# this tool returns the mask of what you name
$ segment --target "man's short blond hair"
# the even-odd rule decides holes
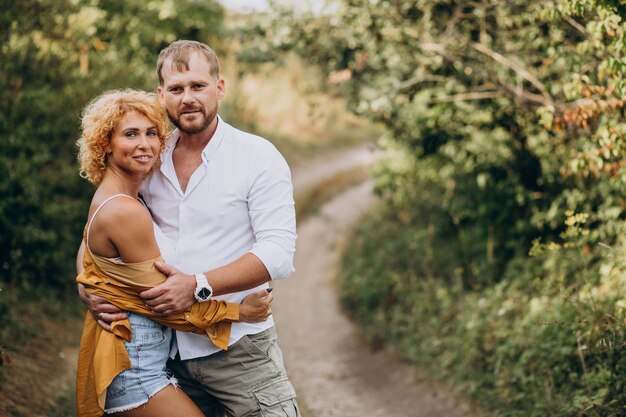
[[[161,150],[165,148],[165,143],[171,134],[169,124],[165,113],[159,102],[158,97],[155,93],[149,93],[141,90],[124,89],[107,91],[92,100],[83,110],[81,125],[81,135],[77,142],[79,148],[78,159],[81,168],[80,175],[96,185],[101,183],[106,167],[107,158],[106,150],[115,128],[121,119],[130,112],[135,111],[144,115],[156,126]],[[153,168],[159,165],[158,159]]]
[[[167,60],[171,60],[171,67],[179,71],[189,71],[189,59],[193,53],[198,53],[205,57],[210,67],[210,75],[219,79],[220,71],[220,65],[218,57],[214,50],[204,43],[190,40],[179,40],[172,43],[160,52],[157,62],[157,72],[160,85],[163,86],[163,79],[162,72],[164,64]]]

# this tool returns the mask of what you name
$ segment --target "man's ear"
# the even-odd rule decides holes
[[[220,100],[224,98],[225,94],[225,80],[222,78],[220,78],[217,83],[217,90],[218,88],[217,96],[218,100]]]
[[[159,86],[157,89],[158,98],[160,103],[163,107],[165,107],[164,90],[162,86]]]

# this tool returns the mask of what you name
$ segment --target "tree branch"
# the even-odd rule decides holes
[[[424,51],[437,53],[438,54],[442,56],[447,60],[451,62],[455,59],[450,55],[448,53],[445,48],[445,47],[440,44],[433,42],[425,42],[421,44],[421,47]]]
[[[585,35],[587,34],[586,28],[576,21],[576,20],[569,16],[565,15],[562,15],[563,19],[573,27],[580,32]]]
[[[554,104],[552,100],[546,100],[544,95],[534,93],[518,88],[518,86],[512,86],[504,84],[500,84],[502,88],[512,96],[527,101],[543,106],[550,107],[554,107]]]
[[[452,32],[463,15],[462,11],[464,6],[458,4],[453,13],[446,26],[446,29],[443,35],[443,39],[453,39]]]
[[[406,91],[415,86],[423,83],[434,82],[443,82],[447,80],[446,77],[434,75],[428,76],[416,76],[403,81],[399,83],[399,84],[395,89],[396,93],[401,93]]]
[[[479,43],[473,43],[469,46],[481,53],[488,56],[497,62],[513,70],[514,72],[527,81],[538,90],[542,93],[544,103],[549,103],[549,105],[553,105],[553,100],[541,82],[530,72],[519,64],[511,60]]]
[[[486,91],[482,92],[463,93],[431,99],[426,103],[430,104],[450,102],[482,100],[497,98],[502,97],[502,94],[498,91]]]
[[[509,85],[501,83],[497,83],[509,96],[540,105],[554,108],[554,101],[540,81],[532,74],[520,65],[479,43],[472,43],[472,48],[478,51],[513,70],[519,77],[531,83],[542,94],[537,94],[523,89],[516,85]],[[442,44],[434,42],[425,42],[421,44],[422,51],[433,52],[441,56],[449,62],[454,62],[458,57],[450,53]],[[413,79],[409,79],[401,84],[404,88],[410,87],[411,83],[417,84],[424,81]],[[478,99],[484,99],[495,98],[495,97],[484,97]],[[497,97],[503,97],[502,93]],[[451,102],[457,100],[447,100]]]

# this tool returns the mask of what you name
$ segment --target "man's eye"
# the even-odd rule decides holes
[[[196,84],[192,87],[197,90],[197,89],[201,89],[205,87],[204,86],[203,84]]]

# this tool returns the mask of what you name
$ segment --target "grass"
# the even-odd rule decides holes
[[[360,221],[343,260],[341,286],[342,305],[360,327],[362,334],[375,345],[388,347],[400,353],[433,379],[444,382],[455,391],[484,408],[488,415],[504,417],[538,416],[621,417],[625,415],[624,372],[626,368],[624,294],[626,286],[626,270],[621,257],[602,259],[600,266],[588,265],[576,248],[547,254],[542,258],[517,258],[499,284],[467,290],[454,283],[460,267],[449,256],[458,253],[459,242],[452,238],[436,240],[429,235],[426,225],[420,223],[427,215],[416,216],[416,223],[398,222],[397,211],[384,208]],[[560,274],[554,264],[570,265],[576,273]],[[617,244],[616,252],[621,254],[626,243]],[[565,276],[574,278],[569,285],[565,280]],[[420,211],[418,202],[411,206]]]
[[[63,416],[74,415],[73,397],[75,374],[75,365],[82,322],[78,299],[61,301],[53,297],[16,303],[11,306],[10,316],[6,315],[3,321],[0,343],[5,354],[11,358],[9,362],[0,367],[0,415],[13,417],[32,416]],[[22,300],[29,300],[27,294],[15,292],[14,296]],[[64,398],[64,405],[59,413],[55,412],[59,407],[59,400]]]

